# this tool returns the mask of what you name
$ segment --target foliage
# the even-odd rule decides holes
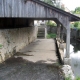
[[[80,77],[77,77],[76,80],[80,80]]]
[[[57,7],[60,8],[60,1],[62,0],[41,0],[49,4]]]
[[[53,0],[42,0],[45,2],[51,5],[54,5],[52,1]]]
[[[0,44],[0,48],[2,48],[3,45]]]
[[[70,28],[74,28],[74,24],[72,22],[70,25]]]
[[[76,22],[74,23],[74,27],[78,27],[78,24],[80,23]]]
[[[74,27],[77,27],[75,28],[80,29],[80,22],[74,22]]]
[[[76,7],[74,11],[71,11],[73,14],[80,17],[80,7]]]
[[[56,26],[56,23],[52,22],[53,21],[49,21],[45,24],[48,24],[46,25],[52,27]]]
[[[47,36],[48,39],[52,38],[56,38],[56,34],[51,33],[50,32]]]
[[[65,80],[72,80],[70,76],[68,77],[66,77]],[[80,80],[80,77],[78,77],[74,80]]]
[[[80,14],[80,7],[76,7],[74,13],[79,14]]]
[[[71,11],[72,13],[78,16],[80,16],[80,7],[76,7],[74,11]],[[73,26],[77,28],[78,29],[80,29],[80,22],[74,22]]]

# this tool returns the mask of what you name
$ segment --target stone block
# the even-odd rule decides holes
[[[64,44],[59,44],[59,48],[63,50],[64,50]]]
[[[70,63],[71,59],[69,58],[64,58],[64,64],[67,65],[72,65]]]

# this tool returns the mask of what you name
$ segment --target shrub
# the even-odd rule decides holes
[[[56,38],[56,34],[50,33],[47,35],[48,40],[50,38]]]
[[[52,27],[56,26],[56,23],[51,22],[53,21],[49,21],[45,24],[48,26]]]

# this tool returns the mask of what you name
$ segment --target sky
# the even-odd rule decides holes
[[[80,0],[61,0],[61,1],[65,6],[66,7],[71,11],[71,10],[75,10],[76,7],[80,7]]]

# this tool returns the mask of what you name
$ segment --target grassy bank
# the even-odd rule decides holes
[[[56,34],[50,33],[48,33],[47,37],[48,39],[52,38],[56,38]]]

